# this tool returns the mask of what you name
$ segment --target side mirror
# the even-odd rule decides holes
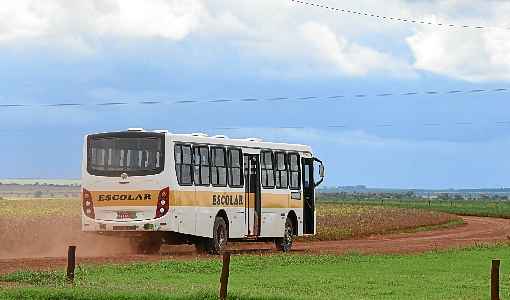
[[[319,172],[320,180],[316,182],[315,183],[315,187],[317,187],[323,182],[325,175],[325,168],[322,161],[316,158],[314,158],[314,162],[315,161],[319,163]]]
[[[323,164],[320,164],[319,169],[319,176],[322,178],[326,177],[325,176],[325,168]]]

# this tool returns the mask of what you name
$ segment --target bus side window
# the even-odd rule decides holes
[[[193,169],[192,163],[191,146],[189,145],[184,145],[176,144],[174,148],[174,152],[176,172],[178,183],[181,185],[192,185],[193,181],[192,175]]]
[[[275,166],[276,172],[275,170],[276,187],[280,189],[287,189],[288,187],[288,175],[286,159],[286,154],[283,152],[275,152]]]
[[[210,169],[209,150],[208,146],[195,146],[194,149],[194,180],[196,185],[207,186],[210,184]]]
[[[221,147],[211,147],[211,182],[213,186],[226,186],[227,182],[227,177],[226,156],[225,149]]]
[[[274,176],[273,159],[273,155],[272,151],[261,151],[261,160],[262,160],[260,165],[261,167],[261,182],[263,187],[266,188],[274,188],[275,184]]]
[[[244,184],[244,179],[242,175],[242,171],[241,168],[243,164],[243,158],[242,153],[240,149],[231,148],[228,152],[229,181],[229,187],[242,187]]]
[[[299,190],[300,188],[300,172],[299,155],[296,153],[289,153],[288,156],[289,174],[290,184],[290,188],[295,190]]]

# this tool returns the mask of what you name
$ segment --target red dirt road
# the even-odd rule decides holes
[[[297,242],[293,249],[293,253],[327,254],[341,254],[349,252],[370,253],[411,253],[442,249],[465,247],[481,244],[491,244],[508,241],[510,234],[510,220],[506,219],[471,217],[463,217],[466,224],[458,227],[425,232],[383,235],[376,235],[361,239],[336,241],[323,241]],[[199,257],[207,258],[207,255],[200,255],[195,252],[193,246],[164,246],[159,255],[135,255],[118,253],[113,255],[109,253],[104,256],[80,256],[80,247],[78,246],[77,254],[79,263],[91,264],[122,263],[140,261],[154,261],[178,259],[189,259]],[[7,258],[0,256],[0,273],[8,273],[19,270],[42,270],[53,269],[65,266],[66,262],[65,256],[66,250],[62,248],[61,257],[39,258],[32,256],[28,258]],[[252,252],[254,248],[256,253],[270,253],[275,251],[271,243],[233,243],[230,248],[243,252]]]
[[[473,246],[479,244],[492,244],[510,241],[510,219],[487,218],[466,216],[461,219],[463,219],[466,224],[454,228],[444,229],[413,233],[409,233],[382,235],[376,235],[363,239],[327,242],[304,242],[299,244],[293,248],[297,251],[310,251],[316,253],[334,253],[339,254],[348,252],[371,253],[413,253],[444,249],[456,248]]]

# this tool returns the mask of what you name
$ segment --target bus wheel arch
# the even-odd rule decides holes
[[[298,221],[297,216],[294,210],[292,210],[288,213],[287,218],[288,218],[292,221],[293,233],[294,236],[298,236]]]
[[[217,213],[215,218],[222,217],[227,227],[227,232],[229,232],[230,234],[229,221],[228,216],[225,210],[222,209]]]

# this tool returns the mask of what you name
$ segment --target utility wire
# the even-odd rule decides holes
[[[430,25],[439,27],[447,29],[460,28],[472,29],[483,30],[498,27],[496,27],[469,25],[452,24],[446,23],[432,22],[426,21],[407,18],[396,17],[388,16],[381,15],[373,13],[359,11],[334,7],[313,2],[308,1],[294,0],[289,0],[293,3],[326,9],[337,13],[341,13],[369,17],[380,20],[389,22],[394,21],[399,22],[416,24],[425,25]],[[510,30],[510,28],[503,28],[499,27],[499,29]]]
[[[30,104],[14,103],[0,104],[0,109],[17,108],[67,108],[91,106],[108,107],[132,105],[159,105],[198,104],[204,104],[206,103],[217,104],[237,102],[239,103],[262,102],[276,102],[280,101],[303,102],[330,101],[357,100],[371,98],[381,98],[395,96],[402,96],[409,97],[422,95],[423,96],[435,96],[461,94],[472,95],[507,92],[510,91],[508,88],[497,88],[493,89],[477,89],[457,90],[435,91],[437,90],[417,91],[393,92],[375,93],[377,94],[367,93],[359,93],[348,95],[344,95],[340,94],[327,96],[317,96],[283,97],[255,98],[250,98],[230,99],[226,98],[210,99],[200,99],[178,100],[169,101],[151,100],[145,100],[132,102],[122,101],[110,101],[98,103],[75,103],[67,102],[63,103],[41,104]]]
[[[365,129],[370,128],[374,129],[381,128],[379,129],[403,128],[420,127],[433,129],[456,128],[461,128],[465,129],[483,126],[494,126],[504,128],[510,128],[510,120],[505,120],[485,122],[479,121],[461,121],[436,122],[434,121],[409,124],[409,123],[384,121],[368,124],[366,123],[362,125],[348,122],[338,123],[332,123],[316,126],[295,125],[275,126],[258,126],[254,125],[246,126],[227,126],[204,128],[192,128],[186,132],[232,132],[246,130],[274,130],[279,131],[302,130],[315,130],[319,129],[326,130],[348,130]],[[0,136],[26,136],[28,132],[32,132],[34,130],[19,131],[21,130],[2,130],[0,132]],[[182,130],[176,130],[176,132],[182,132]],[[92,133],[94,130],[90,130]]]
[[[408,128],[413,126],[428,127],[465,127],[469,126],[472,127],[478,125],[494,125],[500,127],[506,127],[510,126],[510,120],[503,121],[480,122],[470,121],[442,122],[426,122],[410,124],[407,124],[395,122],[377,122],[379,123],[366,124],[362,126],[350,123],[334,123],[318,126],[308,126],[296,125],[269,127],[246,126],[244,127],[235,126],[210,128],[209,130],[236,131],[250,129],[275,129],[282,130],[305,129],[345,129],[368,128],[384,128],[388,127],[401,128],[403,127]]]

